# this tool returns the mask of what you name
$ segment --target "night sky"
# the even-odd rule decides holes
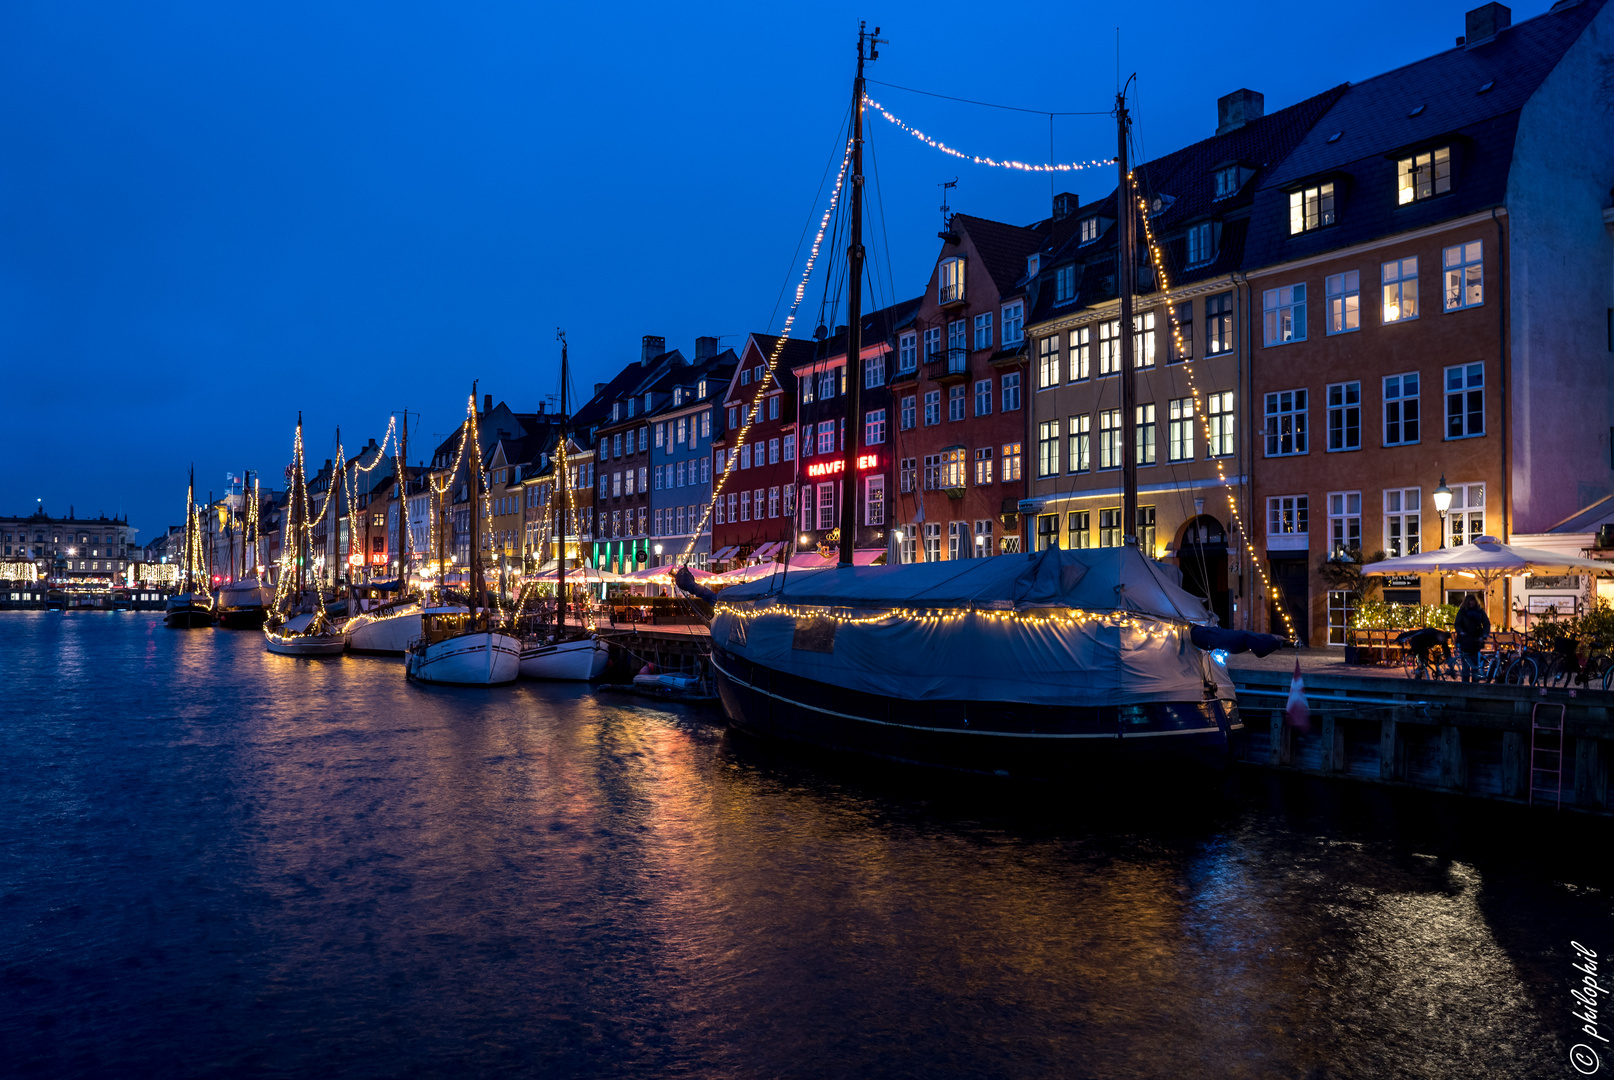
[[[1336,10],[1198,5],[759,5],[325,4],[10,2],[0,7],[0,426],[8,451],[0,476],[0,512],[128,513],[142,543],[181,518],[186,465],[195,462],[201,495],[247,467],[280,478],[301,408],[312,465],[333,454],[336,425],[350,449],[385,431],[390,411],[422,412],[411,458],[459,421],[470,382],[523,410],[558,392],[557,326],[568,330],[576,387],[586,395],[656,333],[691,356],[697,334],[738,347],[749,330],[778,330],[805,250],[792,261],[849,105],[858,17],[880,23],[889,42],[868,76],[894,84],[1033,109],[1108,111],[1115,93],[1118,10],[1124,72],[1138,71],[1137,134],[1152,157],[1212,134],[1217,96],[1243,86],[1264,92],[1268,111],[1452,46],[1467,6],[1371,1]],[[1049,180],[946,159],[872,114],[870,194],[884,207],[885,228],[868,237],[885,303],[923,290],[936,252],[941,182],[958,177],[954,210],[1023,224],[1048,215]],[[965,105],[872,84],[871,95],[917,126],[969,152],[1047,161],[1048,117]],[[1108,116],[1065,116],[1054,121],[1056,160],[1108,157],[1116,144]],[[1064,178],[1085,203],[1114,187],[1108,168]],[[812,284],[796,332],[816,326],[822,283]],[[1547,9],[1540,1],[1513,9],[1515,23]]]

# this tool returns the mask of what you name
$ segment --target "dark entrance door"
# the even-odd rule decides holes
[[[1227,540],[1224,527],[1214,517],[1199,515],[1186,524],[1181,536],[1177,559],[1183,578],[1183,586],[1189,592],[1207,600],[1223,628],[1231,626],[1231,594],[1229,585]]]
[[[1278,610],[1280,601],[1293,623],[1293,632],[1302,644],[1306,643],[1309,627],[1308,602],[1308,561],[1304,558],[1272,558],[1268,564],[1274,596],[1269,597],[1269,631],[1280,635],[1289,633],[1289,627]]]

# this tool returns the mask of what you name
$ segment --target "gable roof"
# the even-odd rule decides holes
[[[960,213],[952,216],[953,227],[967,233],[984,269],[1001,295],[1011,292],[1019,280],[1025,277],[1027,257],[1042,246],[1047,235],[1047,226],[1022,227]]]

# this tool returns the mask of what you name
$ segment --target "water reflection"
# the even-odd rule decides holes
[[[826,762],[729,737],[704,714],[640,706],[577,688],[525,685],[494,691],[411,686],[395,660],[269,657],[252,634],[167,631],[150,618],[22,616],[4,625],[22,661],[0,774],[1,1040],[33,1075],[410,1075],[691,1073],[706,1076],[1527,1076],[1558,1069],[1566,1048],[1560,993],[1569,937],[1613,942],[1602,870],[1493,815],[1350,788],[1252,780],[1225,797],[1206,792],[1164,803],[1063,791],[1032,796]]]

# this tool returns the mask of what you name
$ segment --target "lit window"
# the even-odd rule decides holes
[[[1039,435],[1038,444],[1039,454],[1038,477],[1049,477],[1059,473],[1059,448],[1060,434],[1058,421],[1047,421],[1039,424]]]
[[[941,261],[938,267],[938,303],[944,305],[965,300],[965,261],[961,258],[949,258]]]
[[[1276,536],[1306,536],[1309,532],[1308,496],[1302,495],[1270,496],[1267,501],[1268,512],[1267,533],[1269,538]]]
[[[883,525],[885,516],[884,509],[885,479],[884,474],[875,474],[866,477],[864,481],[865,491],[865,525],[872,526]]]
[[[1091,417],[1088,413],[1069,417],[1068,424],[1068,452],[1067,467],[1070,472],[1085,472],[1091,468]]]
[[[1233,293],[1229,292],[1208,297],[1206,301],[1206,356],[1232,352],[1234,331],[1233,322]]]
[[[993,483],[993,451],[991,447],[976,449],[974,454],[975,460],[975,485],[980,486],[986,486]]]
[[[1047,389],[1059,385],[1059,343],[1057,334],[1040,339],[1038,346],[1038,359],[1039,389]]]
[[[1449,192],[1451,188],[1451,164],[1449,147],[1443,147],[1432,151],[1401,159],[1398,163],[1398,206]]]
[[[1099,542],[1099,547],[1118,547],[1122,545],[1121,512],[1119,508],[1100,509]]]
[[[1119,408],[1099,411],[1099,469],[1120,468],[1122,461],[1122,434]]]
[[[1483,294],[1482,241],[1475,241],[1443,249],[1443,264],[1445,285],[1444,294],[1444,304],[1446,312],[1482,305]]]
[[[1022,475],[1022,448],[1019,442],[1002,444],[1002,459],[1001,478],[1004,483],[1020,482]]]
[[[1067,374],[1069,381],[1086,380],[1090,375],[1092,326],[1084,326],[1070,331],[1068,340],[1069,352],[1069,363]]]
[[[1330,549],[1330,555],[1361,549],[1361,492],[1333,492],[1328,494],[1328,506]]]
[[[1269,346],[1306,340],[1306,287],[1304,283],[1265,291],[1263,295],[1264,331],[1264,343]]]
[[[966,450],[960,447],[944,451],[942,455],[942,487],[950,489],[962,488],[965,486]]]
[[[1209,394],[1206,404],[1206,418],[1209,442],[1208,455],[1212,457],[1227,456],[1234,454],[1234,442],[1235,424],[1233,391]]]
[[[1333,334],[1354,331],[1360,327],[1359,272],[1354,270],[1339,274],[1327,276],[1325,280],[1325,296],[1327,308],[1327,320],[1326,333]]]
[[[1446,518],[1447,547],[1457,547],[1472,542],[1485,534],[1485,485],[1481,483],[1451,485],[1452,498]]]
[[[1383,300],[1382,317],[1385,324],[1418,318],[1418,261],[1416,256],[1384,263],[1381,267],[1381,277]]]
[[[1192,398],[1180,398],[1169,401],[1168,432],[1168,459],[1174,462],[1193,460],[1194,455],[1194,424],[1195,418]]]
[[[1134,368],[1154,367],[1155,363],[1155,330],[1156,320],[1154,311],[1150,311],[1133,317],[1134,340]]]
[[[1168,342],[1168,363],[1180,363],[1193,359],[1193,305],[1190,301],[1175,305],[1168,309],[1170,318],[1170,336]]]
[[[1090,217],[1083,220],[1080,224],[1080,244],[1086,244],[1096,240],[1099,234],[1099,225],[1097,217]]]
[[[1290,234],[1294,235],[1335,224],[1335,210],[1334,186],[1331,182],[1290,193]]]
[[[1098,375],[1103,376],[1119,373],[1120,368],[1120,320],[1111,320],[1099,324],[1098,365]]]
[[[1390,557],[1420,553],[1420,518],[1421,488],[1388,489],[1384,492],[1385,550]]]
[[[1083,549],[1091,547],[1093,542],[1091,526],[1091,511],[1072,511],[1067,514],[1068,537],[1067,547],[1071,549]]]
[[[1135,406],[1135,462],[1140,465],[1153,465],[1156,460],[1156,407],[1154,403]]]

